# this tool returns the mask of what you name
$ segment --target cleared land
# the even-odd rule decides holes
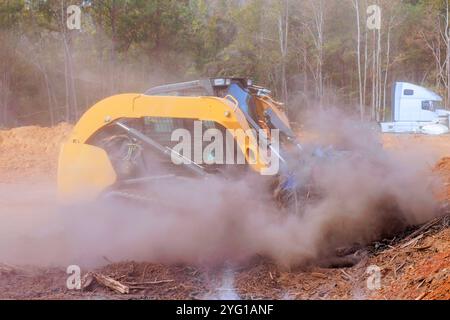
[[[29,257],[3,256],[1,251],[18,244],[3,241],[0,245],[0,266],[0,299],[168,299],[241,298],[256,299],[263,298],[286,299],[450,299],[450,218],[438,218],[423,226],[410,229],[392,239],[382,239],[366,247],[355,249],[355,253],[361,260],[354,266],[342,268],[305,267],[288,269],[278,266],[267,259],[258,256],[244,263],[207,266],[174,265],[131,261],[112,261],[105,255],[100,265],[82,271],[86,281],[93,279],[91,284],[81,291],[67,289],[66,282],[68,276],[64,267],[34,264],[29,261],[39,261],[41,257],[33,257],[33,242],[45,247],[46,243],[26,236],[26,230],[36,230],[46,225],[53,207],[58,149],[60,144],[70,131],[71,125],[61,124],[54,128],[24,127],[0,132],[0,222],[4,225],[11,224],[10,232],[16,232],[13,223],[22,223],[20,245],[27,245]],[[421,147],[431,149],[442,159],[436,164],[430,164],[430,174],[438,173],[443,179],[445,187],[438,195],[444,209],[450,198],[450,167],[450,144],[450,136],[433,137],[414,135],[386,135],[382,137],[385,148],[413,148]],[[367,266],[377,265],[381,272],[381,290],[369,290],[367,286]],[[95,274],[109,277],[130,289],[128,294],[120,294],[95,278]],[[51,235],[58,246],[38,251],[47,253],[46,261],[52,261],[52,254],[58,255],[64,248],[63,234]],[[48,236],[48,229],[44,228],[42,238]],[[39,217],[33,214],[40,211]]]

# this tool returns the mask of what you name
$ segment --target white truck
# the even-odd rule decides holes
[[[393,89],[392,106],[392,118],[393,122],[388,122],[380,123],[381,131],[387,133],[418,133],[438,135],[449,132],[449,118],[450,112],[442,108],[442,103],[443,99],[438,95],[430,90],[417,85],[405,82],[396,82]]]

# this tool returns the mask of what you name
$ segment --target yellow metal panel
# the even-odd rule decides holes
[[[222,124],[225,128],[234,129],[241,128],[245,130],[249,128],[247,123],[240,109],[236,109],[232,102],[226,99],[211,97],[185,97],[163,96],[149,96],[138,94],[123,94],[107,98],[99,102],[87,111],[81,118],[75,127],[71,138],[73,142],[85,143],[89,137],[106,124],[115,120],[122,118],[139,118],[147,116],[181,118],[205,120],[215,121]]]
[[[104,190],[116,182],[116,175],[114,170],[105,151],[102,149],[94,146],[83,144],[66,143],[62,146],[59,158],[58,169],[58,191],[61,200],[74,200],[81,199],[85,200],[94,199]]]

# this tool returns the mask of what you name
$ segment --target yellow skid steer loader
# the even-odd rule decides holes
[[[118,192],[131,186],[154,181],[159,177],[197,175],[201,177],[222,172],[224,167],[231,165],[222,161],[211,161],[206,164],[192,156],[195,147],[182,153],[175,148],[174,133],[177,129],[182,129],[191,134],[195,141],[200,139],[200,149],[206,142],[194,134],[197,127],[203,130],[215,129],[227,135],[235,147],[234,154],[229,158],[234,160],[240,155],[244,160],[238,168],[249,168],[256,173],[265,173],[275,158],[282,166],[285,161],[283,154],[286,149],[301,149],[284,111],[283,105],[271,98],[269,90],[252,84],[251,80],[240,78],[214,78],[153,87],[143,94],[134,93],[111,96],[99,102],[86,111],[75,126],[67,141],[62,147],[59,158],[58,171],[58,188],[61,198],[65,200],[92,200],[106,193]],[[271,173],[272,178],[278,181],[277,194],[291,194],[296,185],[278,171]],[[261,145],[266,145],[267,152],[261,152]],[[216,156],[212,151],[212,160]]]

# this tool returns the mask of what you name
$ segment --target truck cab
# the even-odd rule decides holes
[[[396,82],[393,87],[392,106],[392,122],[380,123],[382,132],[393,133],[415,133],[438,134],[448,133],[449,129],[449,112],[443,109],[442,104],[443,99],[439,95],[428,89],[408,82]]]
[[[430,90],[420,86],[405,82],[396,82],[394,88],[393,107],[393,117],[394,121],[414,121],[423,122],[436,120],[440,115],[435,111],[442,108],[442,98],[438,95]]]

